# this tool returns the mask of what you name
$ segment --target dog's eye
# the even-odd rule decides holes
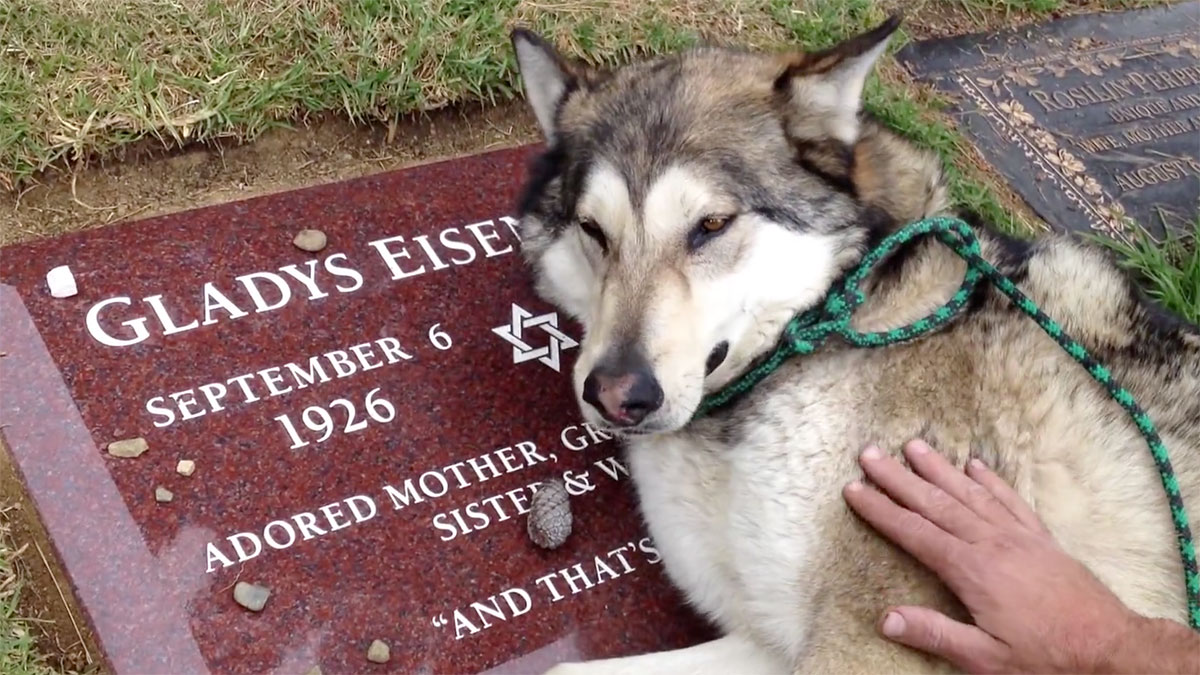
[[[589,218],[581,218],[578,223],[582,231],[596,241],[604,252],[608,252],[608,246],[606,238],[602,231],[595,221]]]
[[[733,219],[733,216],[707,216],[700,220],[689,235],[689,248],[693,250],[697,249],[707,241],[724,231]]]

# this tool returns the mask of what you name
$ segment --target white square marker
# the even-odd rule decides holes
[[[76,295],[78,291],[75,279],[69,267],[64,265],[54,268],[47,273],[46,279],[51,295],[56,298],[66,298]]]

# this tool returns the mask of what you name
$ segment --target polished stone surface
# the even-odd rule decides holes
[[[955,97],[955,111],[962,112],[961,127],[982,153],[1041,217],[1057,228],[1128,238],[1128,217],[1158,237],[1166,230],[1191,232],[1200,207],[1200,2],[1191,1],[1146,9],[1078,16],[1001,32],[926,41],[905,46],[897,57],[920,79]]]
[[[667,582],[641,524],[615,442],[582,428],[568,381],[580,331],[533,296],[509,219],[531,149],[519,148],[121,225],[1,251],[0,430],[109,663],[117,673],[265,672],[303,673],[318,664],[324,672],[536,672],[559,660],[613,656],[688,645],[710,635]],[[573,495],[574,531],[562,549],[540,550],[527,539],[524,511],[537,482],[563,476]],[[72,298],[51,298],[45,274],[68,264],[79,288]],[[233,601],[239,580],[270,589],[263,611],[252,612]],[[136,459],[110,456],[107,443],[141,436],[150,448]],[[311,254],[292,245],[297,231],[316,228],[328,236],[327,248]],[[391,648],[387,664],[370,663],[366,651],[376,638]],[[175,470],[184,458],[196,464],[190,477]],[[160,485],[173,493],[172,502],[155,501]]]

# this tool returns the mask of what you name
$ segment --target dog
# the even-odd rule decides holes
[[[1004,235],[953,207],[939,158],[882,125],[862,109],[863,88],[901,19],[897,16],[825,50],[776,53],[706,46],[604,69],[564,57],[544,38],[520,28],[511,35],[525,99],[546,143],[530,166],[518,207],[524,260],[537,294],[579,322],[584,331],[571,379],[585,420],[620,436],[642,515],[671,581],[723,637],[686,649],[555,666],[555,673],[871,673],[947,671],[950,665],[878,637],[875,625],[888,604],[924,604],[965,622],[970,617],[937,578],[854,516],[840,496],[844,484],[861,476],[857,454],[871,442],[893,454],[910,438],[924,438],[959,466],[978,456],[1030,502],[1061,545],[1138,613],[1186,621],[1182,565],[1163,487],[1146,444],[1129,417],[1077,362],[997,290],[984,282],[950,324],[911,342],[867,350],[832,339],[810,355],[792,358],[741,398],[704,416],[694,416],[700,402],[764,359],[791,318],[819,304],[833,285],[886,235],[919,218],[954,214],[973,224],[983,255],[1088,349],[1146,409],[1168,447],[1185,501],[1200,514],[1200,330],[1149,302],[1107,252],[1065,235],[1028,241]],[[895,329],[927,315],[955,293],[967,264],[944,244],[926,237],[908,244],[870,275],[852,326],[859,331]]]

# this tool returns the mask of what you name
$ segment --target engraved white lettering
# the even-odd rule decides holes
[[[219,568],[224,568],[256,558],[264,553],[264,542],[269,549],[284,551],[302,541],[309,541],[368,521],[374,518],[378,512],[376,504],[370,496],[356,495],[346,499],[319,507],[315,512],[307,511],[269,521],[260,530],[235,533],[218,542],[209,542],[206,547],[207,569],[208,574]],[[328,527],[318,526],[318,520],[324,521]],[[348,516],[343,510],[343,506],[349,512]],[[231,551],[233,555],[227,555],[226,550]],[[225,551],[222,546],[229,546]]]
[[[1190,175],[1200,175],[1200,162],[1192,158],[1186,158],[1156,163],[1148,166],[1121,172],[1116,175],[1116,182],[1121,189],[1127,191],[1139,190],[1148,187],[1180,180]]]
[[[99,318],[100,312],[110,305],[119,304],[130,306],[133,302],[127,297],[117,297],[99,302],[92,306],[87,313],[85,322],[88,330],[94,339],[108,346],[117,347],[127,346],[139,343],[149,338],[150,334],[146,326],[147,319],[142,317],[124,321],[120,324],[133,330],[133,337],[123,338],[114,337],[100,326]]]
[[[384,337],[372,342],[353,345],[346,350],[338,349],[309,357],[306,361],[292,362],[269,367],[216,382],[206,383],[182,391],[149,398],[145,404],[146,411],[155,418],[154,425],[160,428],[208,414],[239,407],[338,379],[349,377],[361,371],[372,370],[414,358],[403,350],[399,341],[393,337]],[[367,413],[378,422],[388,415],[383,403],[379,403]],[[175,402],[173,407],[168,399]]]

